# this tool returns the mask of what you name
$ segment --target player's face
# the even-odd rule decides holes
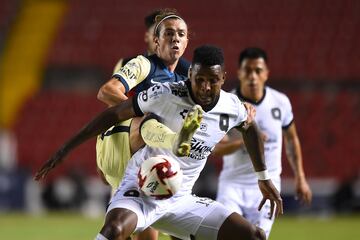
[[[263,58],[257,58],[255,59],[244,59],[241,64],[238,70],[238,79],[240,80],[241,90],[242,95],[256,102],[262,99],[265,82],[267,81],[269,73],[266,63]]]
[[[159,37],[155,37],[155,42],[158,48],[157,50],[159,57],[167,63],[171,64],[177,61],[183,54],[187,46],[188,42],[188,36],[187,25],[183,20],[179,19],[167,19],[159,25],[160,31]]]
[[[220,94],[220,91],[225,79],[225,73],[223,67],[220,65],[207,66],[203,66],[200,64],[195,64],[190,71],[190,77],[193,97],[197,104],[201,105],[203,108],[214,104]]]
[[[154,39],[154,29],[155,25],[153,25],[145,32],[144,41],[145,42],[147,46],[147,50],[149,54],[150,55],[155,53],[156,51],[156,45]]]

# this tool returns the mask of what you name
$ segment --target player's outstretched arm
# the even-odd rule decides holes
[[[75,135],[71,138],[59,148],[49,160],[45,162],[35,175],[34,179],[39,180],[45,177],[49,172],[52,169],[62,162],[65,157],[69,153],[75,148],[92,137],[96,136],[101,133],[105,131],[110,127],[120,121],[126,120],[136,116],[133,108],[132,99],[130,99],[120,104],[105,110],[92,120]]]
[[[262,137],[260,132],[255,122],[253,121],[249,123],[246,123],[243,127],[239,128],[242,133],[244,142],[251,159],[252,163],[257,174],[259,179],[258,184],[263,196],[263,198],[259,206],[259,211],[267,200],[269,200],[271,205],[271,216],[273,216],[274,210],[276,216],[283,213],[283,206],[282,199],[278,190],[274,186],[267,173],[266,166],[264,158],[264,147]]]
[[[212,155],[217,156],[221,156],[228,155],[233,153],[239,149],[244,145],[243,140],[241,139],[230,140],[228,135],[225,135],[223,139],[218,143],[216,145],[213,151],[212,150]]]

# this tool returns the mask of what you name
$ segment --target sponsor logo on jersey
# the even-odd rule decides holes
[[[156,84],[161,83],[159,81],[155,81],[153,78],[150,80],[151,84]]]
[[[131,62],[127,64],[119,70],[119,74],[126,80],[130,80],[134,81],[136,78],[136,73],[135,75],[136,69],[136,64]]]
[[[194,138],[192,138],[191,143],[191,149],[189,157],[198,160],[203,160],[207,158],[210,154],[212,150],[212,148],[211,147],[206,145],[204,141],[198,140]]]
[[[195,202],[197,203],[205,205],[207,207],[215,201],[209,198],[200,198]]]
[[[180,88],[171,88],[172,94],[176,96],[183,97],[187,97],[188,95],[188,91],[186,89]]]

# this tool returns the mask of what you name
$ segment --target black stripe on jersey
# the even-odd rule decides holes
[[[250,103],[254,105],[260,105],[261,103],[264,99],[266,95],[266,88],[264,85],[263,95],[261,99],[257,102],[254,101],[245,97],[241,94],[240,87],[239,85],[236,89],[236,94],[241,101],[244,101]]]
[[[128,126],[115,126],[113,129],[101,134],[101,139],[103,140],[105,136],[109,136],[116,133],[123,132],[128,132],[129,134],[130,130],[130,127]]]
[[[284,130],[287,130],[292,124],[294,121],[294,119],[290,121],[290,123],[284,126],[282,126],[283,131]]]
[[[116,74],[112,76],[114,77],[112,78],[116,78],[117,79],[124,85],[125,89],[125,93],[127,93],[129,90],[129,86],[127,82],[126,83],[125,79],[123,79],[120,75]]]
[[[139,94],[137,94],[133,97],[132,102],[133,100],[133,107],[134,111],[137,116],[143,116],[144,114],[140,108],[138,102],[138,98]]]

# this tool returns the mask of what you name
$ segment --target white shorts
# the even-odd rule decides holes
[[[211,199],[198,197],[190,194],[181,196],[175,196],[169,199],[163,200],[157,200],[144,196],[136,189],[123,192],[119,189],[115,194],[110,202],[107,212],[115,208],[126,208],[136,213],[138,220],[135,232],[142,231],[151,226],[163,232],[182,239],[212,240],[216,240],[220,227],[232,212],[219,203]]]
[[[264,230],[268,239],[275,217],[273,216],[270,220],[270,203],[268,200],[260,211],[258,211],[258,207],[263,197],[257,184],[241,185],[234,183],[230,181],[219,181],[218,188],[217,197],[217,201],[221,203],[225,206],[230,210],[238,213],[248,220],[248,221]],[[272,181],[279,192],[280,190],[280,179],[276,179]]]

